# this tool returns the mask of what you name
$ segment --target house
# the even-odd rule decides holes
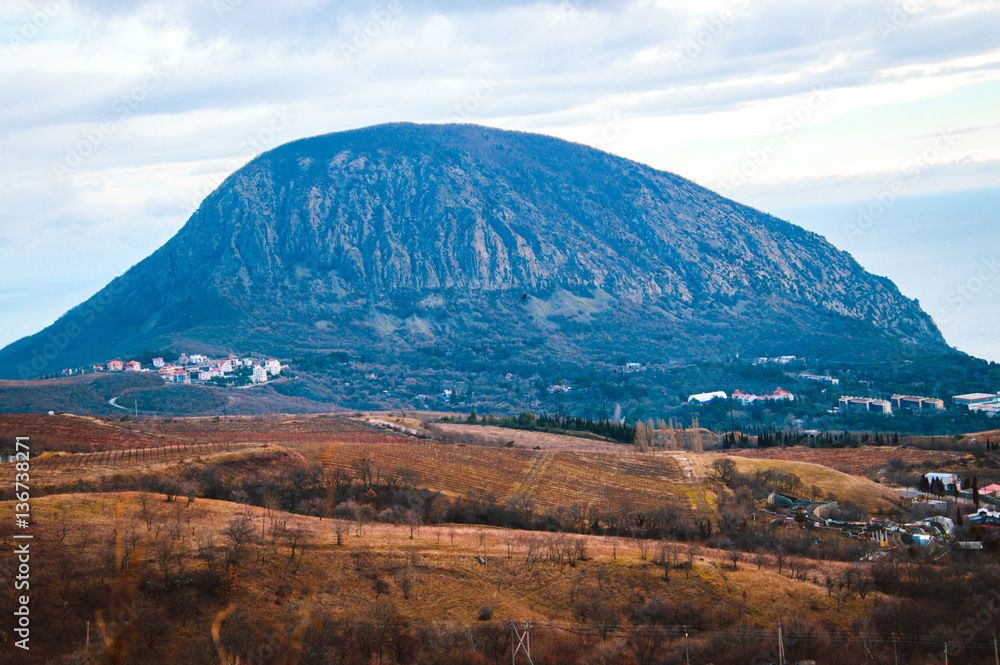
[[[886,400],[848,396],[844,396],[839,399],[839,406],[842,412],[863,412],[878,413],[884,415],[892,415],[892,403]]]
[[[264,365],[264,367],[268,373],[275,376],[281,373],[281,365],[279,361],[273,358],[268,360]]]
[[[103,366],[99,364],[95,364],[94,366],[93,364],[93,371],[98,372],[104,371],[104,367]]]
[[[628,362],[625,367],[625,372],[636,372],[640,371],[642,367],[641,363],[635,362]]]
[[[994,511],[982,506],[975,514],[969,515],[965,518],[969,523],[983,526],[996,527],[1000,527],[1000,512]]]
[[[107,363],[107,367],[108,371],[123,371],[124,363],[118,360],[112,360]]]
[[[995,483],[986,486],[979,491],[980,495],[995,497],[1000,497],[1000,484],[995,484]]]
[[[890,401],[875,399],[869,401],[868,408],[869,412],[878,413],[884,415],[892,415],[892,409]]]
[[[125,371],[130,371],[137,372],[141,371],[141,363],[137,361],[133,360],[126,363],[124,367]]]
[[[973,404],[968,407],[971,412],[976,412],[983,413],[989,417],[993,417],[1000,413],[1000,402],[987,402],[985,403],[981,403]]]
[[[212,377],[211,372],[204,370],[198,372],[198,380],[203,381],[209,381]]]
[[[219,362],[218,367],[219,371],[224,374],[228,373],[233,371],[232,361],[228,359]]]
[[[552,394],[558,392],[563,393],[567,393],[571,391],[571,388],[572,387],[560,384],[550,385],[547,389],[548,393]]]
[[[175,383],[190,383],[190,374],[186,370],[180,369],[174,373],[172,378]]]
[[[190,359],[187,354],[183,353],[178,357],[177,364],[181,365],[185,365],[190,363]]]
[[[812,381],[831,383],[831,385],[839,385],[839,379],[831,377],[807,373],[802,373],[798,375],[800,379]]]
[[[890,400],[893,408],[899,410],[908,409],[914,412],[944,410],[944,401],[939,399],[919,396],[899,395],[893,395]]]
[[[164,359],[161,357],[157,357],[152,359],[152,361],[153,367],[158,369],[163,367],[164,365]]]
[[[254,384],[266,382],[268,379],[268,372],[264,367],[260,365],[253,366],[252,381]]]
[[[246,357],[241,360],[243,366],[248,368],[253,367],[254,363],[253,358],[249,357]]]
[[[795,397],[791,392],[781,389],[783,388],[778,387],[767,399],[778,401],[783,400],[790,401],[794,401]]]
[[[745,393],[739,390],[734,391],[732,395],[733,399],[738,401],[744,405],[748,405],[758,401],[765,400],[780,401],[784,400],[793,401],[795,398],[793,394],[778,387],[773,394],[760,396],[752,393]]]
[[[952,397],[952,401],[957,405],[962,405],[969,406],[975,404],[979,404],[991,401],[995,401],[998,397],[998,394],[984,393],[973,393],[969,394],[959,395]]]
[[[796,360],[796,356],[781,356],[776,359],[776,363],[783,364],[787,364]]]
[[[954,491],[956,487],[960,484],[960,479],[955,473],[941,473],[927,473],[923,475],[927,480],[929,484],[933,484],[936,480],[940,480],[947,491]]]
[[[209,362],[209,358],[207,356],[200,354],[193,354],[189,356],[183,356],[187,361],[181,364],[200,364]]]
[[[716,399],[721,399],[725,400],[728,399],[728,395],[723,391],[713,391],[715,392],[702,393],[690,395],[688,398],[688,403],[695,402],[702,404],[706,404]]]

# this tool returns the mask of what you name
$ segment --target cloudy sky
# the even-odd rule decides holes
[[[194,0],[131,2],[112,0],[5,0],[0,6],[0,305],[0,346],[38,330],[164,243],[222,178],[264,150],[297,138],[390,121],[470,122],[546,133],[588,144],[683,175],[717,191],[823,233],[874,272],[888,275],[935,316],[950,342],[1000,361],[1000,336],[990,336],[1000,303],[996,262],[1000,169],[1000,4],[993,0],[874,0],[825,3],[763,0],[482,2],[395,0]],[[935,265],[916,270],[914,255]]]

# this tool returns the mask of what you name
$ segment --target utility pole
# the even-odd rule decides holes
[[[86,625],[86,648],[89,653],[90,643],[90,622],[91,621],[87,620]]]
[[[135,417],[137,417],[137,399],[134,399],[134,409]]]
[[[685,655],[686,665],[690,665],[689,651],[688,638],[688,633],[685,625],[684,629],[685,641]]]
[[[948,665],[948,647],[947,642],[945,642],[944,647],[944,649],[945,665]]]
[[[511,620],[510,625],[512,632],[512,665],[516,665],[516,657],[518,653],[523,651],[527,659],[528,665],[534,665],[531,658],[530,637],[530,630],[532,626],[530,621],[524,622],[524,633],[519,633],[515,623]],[[518,641],[515,648],[513,644],[513,640]]]
[[[781,625],[780,620],[777,623],[778,635],[779,657],[779,665],[785,665],[784,651]]]
[[[997,641],[996,630],[993,631],[994,651],[995,661],[995,665],[1000,665],[1000,652],[998,652]]]
[[[898,665],[898,661],[897,648],[895,635],[893,632],[892,637],[893,641],[894,659],[894,665]]]

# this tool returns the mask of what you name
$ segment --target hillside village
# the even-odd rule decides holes
[[[117,359],[109,361],[104,365],[93,365],[90,369],[94,372],[157,372],[166,383],[186,384],[255,385],[267,383],[279,375],[288,365],[282,365],[277,359],[269,358],[240,357],[232,353],[224,358],[214,359],[202,354],[191,354],[181,353],[175,361],[166,362],[163,357],[153,357],[151,367],[144,367],[139,360],[122,361]],[[63,370],[64,375],[73,374],[71,370]]]

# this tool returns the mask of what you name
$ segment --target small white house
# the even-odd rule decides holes
[[[952,491],[959,485],[960,481],[959,477],[953,473],[927,473],[925,476],[929,484],[933,484],[935,480],[940,480],[947,491]]]
[[[275,359],[268,359],[264,366],[265,370],[270,374],[274,376],[278,375],[281,371],[281,365],[279,361]]]
[[[268,372],[262,365],[258,365],[253,368],[252,380],[254,384],[266,382],[268,378]]]

